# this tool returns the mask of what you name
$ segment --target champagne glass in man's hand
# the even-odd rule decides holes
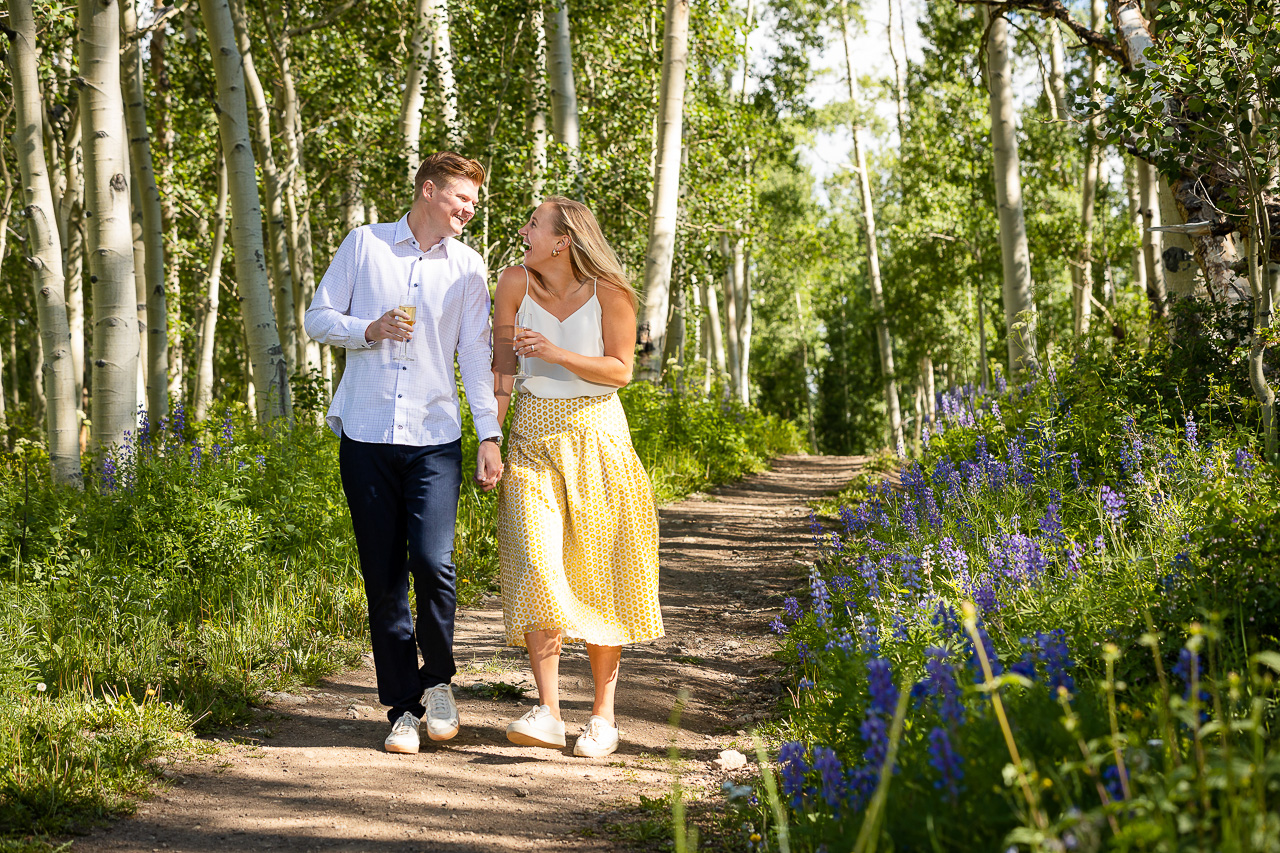
[[[399,362],[412,362],[417,360],[409,350],[409,339],[407,338],[401,342],[392,360]],[[408,324],[411,332],[416,316],[416,306],[412,305],[400,305],[397,309],[406,315]]]

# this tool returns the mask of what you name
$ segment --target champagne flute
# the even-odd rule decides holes
[[[399,362],[414,362],[416,359],[409,350],[409,340],[401,341],[392,360]],[[407,315],[407,321],[411,329],[415,322],[416,314],[416,305],[401,305],[397,308]]]
[[[530,330],[532,322],[531,312],[526,311],[519,311],[515,316],[513,342],[513,348],[519,353],[519,345],[515,343],[514,338],[522,332]],[[531,377],[526,370],[526,362],[527,356],[523,355],[518,355],[518,371],[514,377],[517,380],[524,380]]]

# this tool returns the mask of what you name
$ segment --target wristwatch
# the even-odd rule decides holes
[[[494,435],[481,440],[484,442],[492,442],[500,446],[501,446],[502,442],[502,435]]]

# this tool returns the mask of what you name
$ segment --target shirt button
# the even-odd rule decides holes
[[[403,396],[402,394],[398,394],[397,397],[398,398],[402,398]]]
[[[402,425],[398,425],[397,428],[402,430],[403,428],[403,426]]]
[[[402,370],[406,370],[408,369],[407,366],[402,366]]]

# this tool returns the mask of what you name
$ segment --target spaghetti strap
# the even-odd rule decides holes
[[[598,290],[598,276],[593,279],[593,297],[597,296]]]
[[[521,267],[526,273],[526,289],[525,298],[527,299],[529,295],[530,279],[528,268],[522,264]]]

